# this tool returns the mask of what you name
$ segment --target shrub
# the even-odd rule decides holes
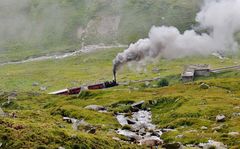
[[[161,79],[157,84],[158,87],[164,87],[169,85],[169,83],[167,79]]]

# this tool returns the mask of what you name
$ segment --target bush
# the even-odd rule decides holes
[[[164,87],[169,85],[169,83],[167,79],[162,79],[157,83],[158,87]]]

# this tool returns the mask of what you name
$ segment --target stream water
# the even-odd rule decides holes
[[[105,49],[118,48],[125,48],[128,46],[126,45],[120,45],[122,44],[116,45],[103,45],[99,44],[101,45],[93,45],[85,46],[82,48],[75,51],[63,53],[50,55],[47,55],[36,57],[26,59],[17,61],[12,61],[1,63],[0,62],[0,66],[12,64],[20,64],[29,62],[38,61],[53,59],[62,59],[68,57],[75,56],[81,53],[88,53],[93,52],[99,50]]]
[[[137,143],[142,145],[155,146],[162,144],[162,140],[160,138],[161,134],[162,136],[162,132],[159,128],[158,130],[154,124],[152,124],[152,115],[150,111],[142,110],[137,111],[139,112],[131,112],[133,113],[129,116],[125,116],[128,114],[122,113],[123,114],[118,114],[116,117],[118,121],[122,126],[123,128],[119,129],[118,128],[117,133],[126,137],[132,142]],[[127,126],[128,126],[127,129],[125,127]]]

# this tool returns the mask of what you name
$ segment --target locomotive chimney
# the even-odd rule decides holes
[[[117,70],[113,69],[113,81],[117,82],[115,81],[117,81],[116,78],[116,71]]]

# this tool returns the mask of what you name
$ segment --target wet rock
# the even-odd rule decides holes
[[[216,121],[219,122],[225,122],[226,118],[225,115],[217,115],[216,117]]]
[[[135,103],[130,106],[133,108],[137,108],[141,109],[141,108],[144,103],[144,101],[140,101],[140,102]]]
[[[129,126],[130,129],[119,129],[118,128],[117,133],[124,136],[128,138],[129,141],[131,141],[131,143],[140,143],[140,144],[152,147],[158,145],[160,145],[162,141],[161,141],[160,137],[162,134],[161,130],[157,129],[156,130],[156,126],[152,124],[152,115],[150,111],[142,110],[138,110],[137,112],[133,112],[129,115],[130,114],[118,114],[116,117],[119,123],[123,126]],[[136,104],[136,106],[143,104],[143,103],[139,104]]]
[[[146,111],[142,110],[139,111],[134,113],[133,113],[132,117],[134,121],[135,119],[136,123],[137,124],[132,125],[132,128],[135,130],[139,130],[143,128],[144,129],[150,130],[154,130],[155,129],[155,125],[154,125],[151,123],[152,119],[151,119],[152,117],[151,112]]]
[[[166,149],[182,149],[183,148],[181,143],[167,143],[169,144],[164,144],[162,147]]]
[[[239,136],[240,134],[239,132],[229,132],[228,135],[235,137]]]
[[[208,84],[202,83],[200,86],[201,89],[209,89],[210,87]]]
[[[67,123],[72,123],[72,126],[73,130],[78,130],[78,126],[82,125],[85,126],[89,124],[87,123],[82,119],[83,120],[74,119],[76,118],[63,117],[63,120],[69,122]]]
[[[116,117],[120,125],[123,126],[128,124],[127,119],[125,116],[120,114],[121,115],[117,115]]]
[[[5,112],[1,109],[1,106],[0,109],[0,117],[5,117],[6,116]]]
[[[86,131],[87,133],[94,134],[96,133],[96,128],[92,127],[91,129]]]
[[[208,130],[208,127],[204,126],[203,127],[202,125],[201,130]]]
[[[154,105],[155,105],[159,102],[156,100],[151,100],[150,99],[149,104]]]
[[[141,139],[142,139],[142,137],[131,131],[127,130],[123,130],[119,129],[117,132],[117,133],[126,137],[130,139],[131,140],[137,141]]]
[[[145,145],[149,147],[152,147],[162,145],[163,142],[159,137],[151,136],[152,137],[148,137],[143,139],[139,141],[141,145]]]
[[[99,105],[89,105],[84,108],[86,109],[96,111],[103,111],[108,110],[104,107]]]
[[[137,121],[132,120],[128,118],[127,119],[127,123],[132,125],[137,123],[135,122]]]
[[[194,144],[186,144],[185,146],[190,148],[194,148],[195,149],[194,147],[197,147]],[[197,149],[197,148],[196,149]]]
[[[161,132],[157,132],[155,131],[151,133],[151,136],[154,136],[159,137],[163,134]]]
[[[67,117],[63,117],[63,120],[69,123],[73,123],[72,122],[71,118]]]
[[[209,141],[206,143],[200,143],[198,146],[204,149],[209,149],[213,148],[220,149],[227,149],[227,146],[220,142],[215,141],[211,140],[207,140]]]

